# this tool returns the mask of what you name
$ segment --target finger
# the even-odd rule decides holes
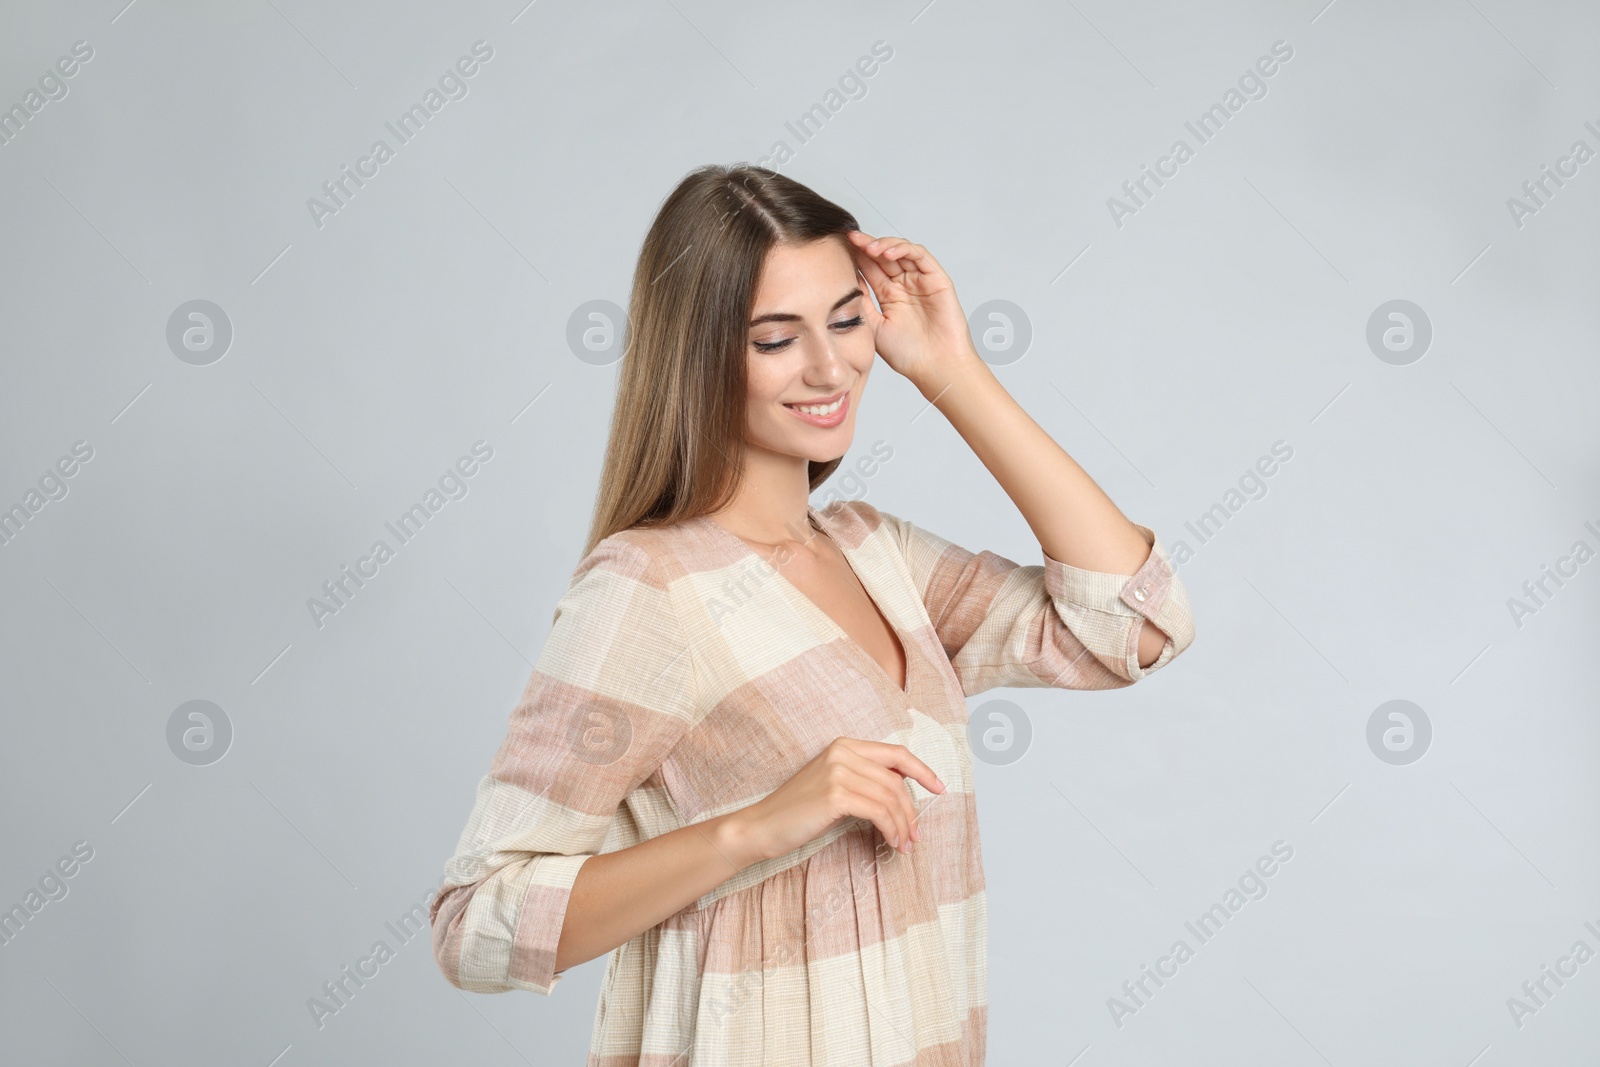
[[[866,819],[876,827],[885,841],[894,847],[896,841],[906,841],[907,830],[900,826],[896,811],[877,783],[852,771],[842,782],[845,792],[842,806],[849,816]]]
[[[883,256],[884,250],[896,243],[904,243],[904,239],[896,237],[876,237],[858,230],[850,233],[852,249],[858,264],[871,264],[881,272],[892,264],[892,260]]]
[[[898,851],[903,851],[906,846],[906,839],[903,835],[903,831],[898,825],[890,805],[876,801],[863,799],[863,810],[871,813],[865,815],[877,828],[885,841]]]
[[[877,260],[886,265],[895,257],[885,255],[890,249],[911,244],[905,238],[891,235],[873,237],[863,233],[863,239],[854,239],[852,243],[856,251],[861,254]]]
[[[913,270],[930,278],[939,278],[945,276],[942,267],[931,253],[922,245],[910,242],[904,242],[885,252],[892,265],[901,267],[902,270]]]
[[[888,805],[892,811],[895,822],[899,830],[902,850],[908,850],[916,829],[916,810],[902,777],[887,767],[860,754],[853,754],[846,766],[859,777],[861,793]]]
[[[909,243],[905,238],[893,235],[883,235],[871,238],[861,247],[870,254],[880,255],[888,248],[896,245]]]
[[[899,237],[879,237],[861,248],[862,253],[873,261],[889,278],[897,278],[908,269],[901,261],[907,257],[911,248],[915,247],[909,241]]]
[[[865,747],[858,750],[882,765],[892,769],[905,776],[912,777],[932,793],[943,793],[947,786],[929,766],[903,746],[878,742],[865,742]]]
[[[906,836],[903,842],[909,851],[909,843],[920,840],[919,811],[915,800],[906,786],[904,777],[892,768],[861,756],[862,762],[858,764],[851,763],[852,770],[859,767],[861,772],[875,782],[898,811],[898,819],[905,829]]]
[[[910,797],[910,790],[906,788],[906,779],[894,783],[894,801],[901,811],[901,820],[906,826],[906,836],[904,842],[908,854],[910,850],[910,842],[917,840],[917,807]]]
[[[875,822],[885,841],[902,851],[910,851],[910,813],[900,801],[907,799],[904,785],[884,781],[878,774],[894,775],[874,763],[868,763],[860,769],[850,766],[852,776],[848,780],[848,788],[859,798],[857,802],[864,812],[862,816]]]
[[[875,336],[879,325],[885,320],[876,299],[877,294],[873,288],[872,284],[858,268],[857,272],[866,291],[866,295],[862,301],[862,314],[865,321]]]
[[[880,305],[883,303],[890,283],[890,278],[876,260],[857,248],[854,257],[858,269],[867,281]]]

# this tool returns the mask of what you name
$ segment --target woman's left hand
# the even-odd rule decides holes
[[[938,377],[942,370],[967,358],[978,358],[971,340],[970,329],[951,280],[926,247],[895,237],[875,238],[858,230],[848,233],[857,266],[876,297],[881,312],[866,301],[863,313],[874,333],[876,350],[893,369],[921,388]]]

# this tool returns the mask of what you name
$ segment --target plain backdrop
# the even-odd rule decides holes
[[[0,908],[37,909],[0,947],[0,1060],[31,1064],[581,1064],[605,958],[572,969],[553,996],[463,994],[438,973],[427,938],[401,925],[438,882],[583,546],[611,411],[620,323],[639,243],[663,196],[695,165],[764,160],[854,211],[865,229],[925,243],[947,268],[1001,381],[1134,520],[1154,528],[1179,558],[1199,634],[1190,651],[1144,683],[1117,691],[1005,690],[972,698],[978,722],[1009,700],[1032,732],[1022,757],[977,764],[990,921],[989,1063],[1578,1066],[1600,1057],[1600,803],[1595,644],[1600,585],[1596,402],[1600,211],[1600,10],[1592,3],[1439,0],[1302,2],[738,4],[687,0],[577,4],[145,0],[39,5],[10,0],[1,17],[0,172],[0,509],[22,508],[1,545]],[[861,498],[963,545],[1038,566],[1042,553],[1019,514],[948,422],[880,360],[846,462],[886,449],[892,457],[816,495]],[[381,538],[396,551],[335,613],[312,604]],[[315,1010],[325,986],[359,965],[372,975],[334,1011]],[[387,527],[433,490],[438,510],[402,545]],[[1253,896],[1228,896],[1274,848],[1292,853]],[[1187,925],[1232,899],[1227,925],[1203,942]],[[428,120],[403,144],[388,126],[419,103]]]

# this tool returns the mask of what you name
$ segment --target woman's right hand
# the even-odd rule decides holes
[[[943,793],[947,787],[929,767],[902,745],[838,737],[771,794],[738,812],[751,847],[760,860],[776,858],[804,845],[851,817],[869,819],[889,843],[903,852],[909,852],[912,841],[920,839],[913,800],[902,779],[910,776],[931,793]]]

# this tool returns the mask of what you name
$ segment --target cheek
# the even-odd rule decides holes
[[[772,422],[783,413],[775,410],[781,399],[787,378],[781,374],[775,373],[776,368],[770,363],[759,366],[753,361],[747,368],[747,391],[746,404],[749,421],[753,423]]]
[[[851,332],[847,339],[847,344],[841,351],[848,353],[849,360],[858,371],[864,372],[872,366],[876,354],[874,334],[865,325]]]

